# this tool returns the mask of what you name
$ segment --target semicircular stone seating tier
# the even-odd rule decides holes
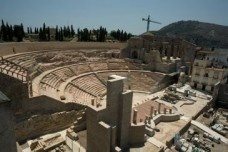
[[[34,69],[34,66],[38,65],[37,61],[36,60],[37,56],[41,55],[45,52],[53,52],[51,51],[46,51],[46,50],[41,52],[39,51],[30,52],[14,54],[8,55],[1,57],[0,64],[1,62],[0,66],[1,72],[15,78],[26,82],[27,80],[28,82],[28,78],[27,76],[31,74]],[[46,71],[43,69],[44,70],[38,69],[42,72]]]
[[[124,86],[125,90],[130,89],[134,90],[147,91],[151,88],[151,86],[161,79],[164,76],[161,74],[148,71],[140,70],[141,66],[134,63],[128,62],[109,62],[92,62],[77,64],[70,65],[58,68],[51,70],[41,77],[38,83],[39,87],[38,86],[39,95],[43,94],[60,100],[61,96],[64,96],[66,101],[76,102],[80,104],[86,105],[91,104],[91,99],[99,100],[105,97],[106,93],[106,84],[109,76],[113,74],[123,76],[128,78]]]
[[[34,72],[37,72],[37,74],[41,73],[45,71],[50,70],[51,67],[48,68],[43,66],[41,67],[37,66],[38,64],[37,60],[40,56],[47,55],[47,53],[60,53],[58,52],[65,53],[72,53],[72,51],[70,49],[69,51],[65,50],[41,50],[43,51],[24,52],[25,53],[12,54],[4,56],[0,58],[0,72],[5,74],[9,76],[23,81],[26,82],[32,78],[31,75],[34,76]],[[36,65],[36,68],[33,67],[35,67]]]

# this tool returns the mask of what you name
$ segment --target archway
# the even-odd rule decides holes
[[[137,51],[133,51],[132,53],[132,57],[133,59],[137,59],[138,58],[138,54]]]

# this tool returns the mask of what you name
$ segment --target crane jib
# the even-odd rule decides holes
[[[147,31],[148,33],[149,29],[150,22],[158,24],[162,24],[161,23],[150,19],[150,14],[147,19],[143,18],[142,17],[142,21],[147,21]]]

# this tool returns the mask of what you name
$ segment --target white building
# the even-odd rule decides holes
[[[222,84],[223,84],[227,83],[228,69],[228,50],[222,49],[216,49],[218,50],[210,51],[201,51],[197,53],[197,56],[194,61],[193,66],[192,74],[191,79],[191,86],[194,88],[202,90],[205,90],[209,92],[212,92],[216,83],[219,82]]]

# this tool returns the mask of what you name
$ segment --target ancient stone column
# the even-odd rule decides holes
[[[95,99],[91,99],[91,103],[93,107],[95,104]]]
[[[157,110],[155,108],[154,113],[155,117],[157,114]]]
[[[166,110],[168,109],[164,108],[164,114],[166,114]]]
[[[161,111],[161,103],[159,103],[158,106],[158,111],[159,115],[161,113],[160,109]]]
[[[133,123],[136,124],[137,124],[137,112],[139,112],[135,109],[134,108],[133,115]]]
[[[150,116],[152,119],[153,116],[154,108],[155,107],[151,106],[150,112]]]
[[[147,124],[148,120],[147,116],[145,116],[144,123]]]
[[[151,117],[148,115],[146,115],[147,122],[150,124],[151,124]]]
[[[169,113],[172,114],[172,109],[169,109]]]

